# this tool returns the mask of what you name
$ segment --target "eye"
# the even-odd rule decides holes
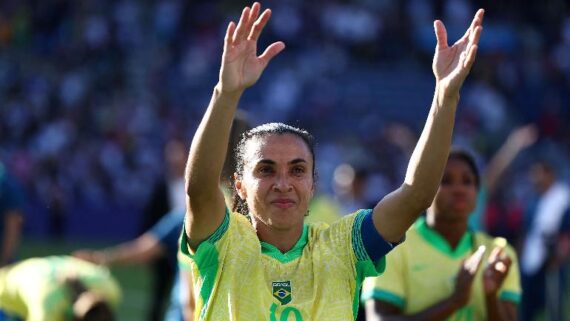
[[[463,178],[463,184],[466,185],[475,185],[475,181],[473,177],[469,176]]]
[[[268,175],[272,173],[273,173],[273,168],[269,166],[262,166],[257,169],[257,171],[258,173],[264,175]]]
[[[294,167],[293,167],[291,171],[292,171],[293,174],[297,175],[301,175],[305,173],[306,171],[305,167],[301,166],[296,166]]]

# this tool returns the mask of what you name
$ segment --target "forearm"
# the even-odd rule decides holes
[[[210,201],[219,191],[219,178],[221,174],[227,150],[231,126],[241,93],[230,94],[222,93],[219,86],[215,86],[213,94],[209,106],[198,128],[191,145],[186,171],[186,188],[191,201],[200,201],[203,197],[206,201]]]
[[[423,130],[409,162],[405,178],[404,184],[409,187],[409,191],[424,205],[430,205],[437,191],[448,157],[451,143],[457,105],[459,100],[459,92],[448,93],[442,88],[436,85],[436,90],[430,111]]]
[[[429,207],[437,191],[449,153],[456,109],[459,98],[459,93],[452,93],[447,95],[443,89],[436,86],[436,92],[422,133],[411,157],[404,182],[400,188],[383,198],[374,209],[374,223],[377,230],[387,241],[398,242],[409,227],[425,209]]]
[[[488,193],[491,194],[493,193],[499,179],[502,174],[505,170],[512,162],[521,150],[519,146],[513,146],[506,144],[501,147],[495,156],[490,161],[485,172],[484,179]]]
[[[155,237],[149,234],[143,234],[142,236],[132,241],[108,248],[101,251],[102,263],[108,265],[121,265],[140,264],[147,263],[155,259],[164,254],[164,249]]]
[[[2,242],[2,246],[0,256],[0,266],[6,265],[13,259],[16,248],[20,240],[21,229],[22,221],[22,216],[18,213],[8,213],[5,217],[3,237]]]
[[[516,321],[516,315],[511,315],[508,310],[508,308],[504,306],[496,295],[486,295],[485,300],[486,305],[487,309],[487,314],[488,316],[487,321]],[[516,313],[516,311],[513,312]]]

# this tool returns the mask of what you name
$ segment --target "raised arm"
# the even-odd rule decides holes
[[[388,195],[379,202],[374,209],[374,224],[379,233],[387,240],[393,242],[399,241],[409,227],[415,220],[431,203],[438,189],[449,152],[454,124],[456,108],[459,100],[461,87],[474,62],[482,29],[482,23],[484,12],[481,8],[476,14],[469,28],[461,39],[449,46],[447,42],[447,33],[442,21],[436,20],[434,24],[437,43],[432,67],[436,81],[434,97],[424,128],[411,157],[406,174],[405,180],[401,187]]]
[[[496,187],[501,176],[522,150],[536,142],[538,135],[538,131],[534,123],[516,128],[508,137],[504,144],[498,150],[489,163],[484,173],[484,181],[489,195],[492,195]]]
[[[281,42],[272,43],[261,55],[257,57],[257,41],[260,34],[270,17],[271,12],[268,8],[260,15],[260,4],[256,2],[250,7],[244,8],[239,23],[230,22],[226,32],[219,81],[215,88],[210,102],[191,144],[186,170],[187,209],[185,224],[186,231],[191,247],[196,249],[199,244],[213,233],[223,220],[225,206],[223,194],[219,187],[219,181],[227,150],[232,121],[240,98],[245,89],[253,85],[259,78],[271,59],[284,49],[285,45]]]

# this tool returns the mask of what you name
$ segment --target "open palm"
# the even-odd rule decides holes
[[[454,92],[458,91],[470,70],[475,58],[482,29],[481,27],[484,14],[484,10],[480,9],[475,15],[471,25],[462,38],[449,47],[447,41],[447,32],[443,23],[439,20],[434,21],[434,27],[437,40],[437,44],[432,66],[438,85],[443,87],[449,92]]]
[[[263,71],[271,59],[284,49],[285,45],[281,42],[276,42],[267,47],[262,55],[257,56],[257,41],[271,14],[271,10],[267,9],[260,15],[260,4],[256,2],[251,8],[247,7],[243,10],[240,20],[237,26],[233,21],[228,25],[224,45],[224,51],[220,73],[220,83],[223,91],[232,92],[240,92],[253,85],[260,77]]]

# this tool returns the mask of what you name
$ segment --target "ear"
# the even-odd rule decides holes
[[[243,200],[245,200],[247,196],[247,194],[243,184],[242,185],[242,180],[237,173],[234,173],[234,187],[239,197]]]

